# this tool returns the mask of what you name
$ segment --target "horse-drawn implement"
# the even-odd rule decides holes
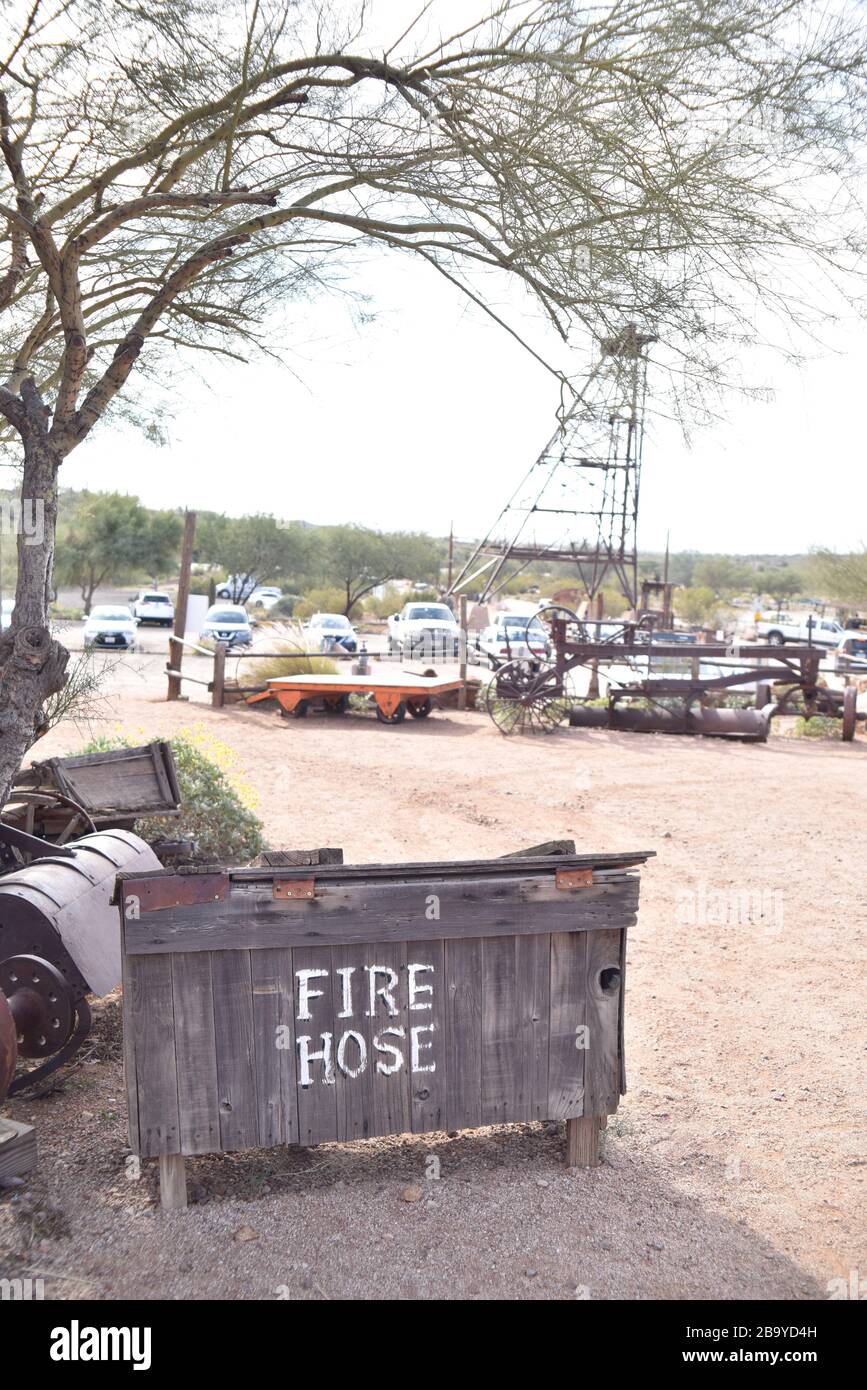
[[[601,626],[562,609],[551,610],[552,660],[525,659],[510,662],[495,672],[486,690],[485,708],[502,733],[553,731],[567,719],[571,727],[600,727],[641,732],[683,733],[766,741],[772,716],[783,714],[821,715],[841,719],[843,740],[853,739],[858,718],[855,686],[835,691],[822,684],[819,673],[823,650],[813,645],[790,647],[757,644],[684,642],[655,633],[647,623],[607,624],[604,640],[599,634]],[[583,669],[596,673],[601,666],[609,669],[607,699],[582,699],[572,692],[574,674]],[[726,707],[720,702],[727,694],[741,693],[746,686],[756,689],[754,706]]]

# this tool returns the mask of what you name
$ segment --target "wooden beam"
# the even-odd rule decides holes
[[[186,511],[185,518],[178,589],[176,600],[173,636],[169,641],[169,670],[167,697],[168,701],[177,700],[181,694],[181,677],[180,672],[183,656],[183,646],[181,641],[176,640],[185,638],[187,609],[190,589],[190,581],[196,523],[196,512]]]
[[[599,1131],[599,1117],[592,1115],[566,1120],[566,1165],[572,1167],[594,1167],[599,1165],[598,1141]]]
[[[184,1155],[178,1154],[160,1154],[159,1159],[160,1195],[161,1207],[165,1210],[185,1209],[187,1205],[187,1193]]]
[[[467,702],[467,645],[468,641],[467,620],[467,596],[461,593],[459,602],[461,655],[461,661],[459,669],[459,676],[462,683],[458,695],[458,710],[466,710]]]
[[[8,1179],[19,1177],[36,1166],[37,1159],[37,1148],[36,1131],[33,1126],[0,1117],[0,1183]]]
[[[274,899],[273,884],[238,884],[221,900],[143,912],[140,918],[124,919],[124,942],[127,955],[157,957],[179,952],[233,950],[241,939],[246,950],[429,939],[431,919],[426,916],[428,903],[436,901],[438,939],[613,930],[636,923],[639,887],[638,877],[620,877],[570,891],[559,890],[552,874],[547,881],[522,877],[437,879],[412,884],[369,882],[363,884],[320,882],[319,871],[301,870],[314,880],[314,899]],[[134,891],[134,881],[123,885],[123,898]]]
[[[218,708],[222,707],[224,700],[225,672],[226,655],[228,648],[225,642],[216,642],[213,661],[213,678],[211,687],[212,695],[212,706]]]

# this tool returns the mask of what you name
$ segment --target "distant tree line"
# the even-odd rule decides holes
[[[339,591],[341,610],[348,614],[378,587],[403,578],[436,585],[445,544],[425,535],[407,532],[383,532],[355,525],[318,527],[286,522],[267,514],[230,517],[211,511],[198,512],[194,559],[230,577],[234,601],[245,602],[257,583],[270,583],[302,594],[317,586]],[[147,509],[137,498],[118,493],[77,492],[62,495],[54,576],[55,589],[72,586],[80,592],[85,613],[89,612],[98,588],[148,580],[154,587],[177,578],[183,521],[180,511]]]
[[[411,532],[384,532],[356,525],[315,526],[299,521],[287,523],[267,513],[232,518],[210,510],[198,512],[195,559],[221,576],[233,576],[235,601],[245,602],[257,583],[272,583],[296,595],[329,594],[330,602],[348,615],[362,607],[391,610],[400,594],[392,588],[382,597],[371,596],[402,578],[429,585],[431,593],[445,584],[448,540]],[[78,589],[86,613],[101,587],[148,582],[156,586],[177,578],[183,520],[180,510],[146,508],[137,498],[121,494],[69,490],[61,492],[54,587]],[[806,556],[737,556],[674,551],[668,558],[668,577],[676,587],[676,612],[688,622],[710,622],[720,607],[740,595],[765,596],[780,608],[798,597],[816,597],[854,607],[867,606],[867,548],[845,554],[818,547]],[[541,563],[510,582],[503,597],[536,590],[543,597],[576,579],[569,565]],[[644,552],[639,559],[640,578],[661,577],[665,563],[662,553]],[[12,551],[5,559],[3,580],[10,585],[15,557]],[[454,572],[458,571],[465,543],[454,546]],[[611,615],[618,606],[616,593],[605,596]]]

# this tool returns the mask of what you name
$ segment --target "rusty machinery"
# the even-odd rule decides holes
[[[30,1094],[76,1052],[90,1031],[91,1017],[86,995],[105,995],[120,982],[120,946],[115,907],[110,906],[117,873],[160,869],[160,862],[147,844],[129,831],[113,830],[91,834],[67,845],[51,844],[0,822],[0,1100],[25,1088]],[[30,1068],[16,1069],[23,1058],[36,1064]]]
[[[854,686],[836,692],[818,684],[822,649],[810,645],[791,647],[713,643],[689,644],[674,640],[656,640],[650,621],[598,624],[559,607],[540,611],[550,614],[554,660],[515,660],[497,670],[485,692],[485,708],[502,733],[553,731],[567,718],[571,727],[602,727],[619,730],[728,736],[743,740],[766,741],[772,716],[793,711],[796,698],[801,701],[805,717],[820,714],[842,719],[842,738],[852,740],[858,718]],[[690,673],[647,677],[628,684],[610,685],[606,703],[576,701],[567,694],[567,674],[580,667],[629,664],[651,660],[690,662]],[[756,706],[749,708],[719,708],[712,703],[713,697],[744,684],[756,684]],[[701,676],[701,661],[712,662],[722,674],[710,677]],[[781,688],[776,699],[771,695],[775,684]]]

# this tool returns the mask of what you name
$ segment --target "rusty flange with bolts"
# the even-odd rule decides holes
[[[49,962],[34,955],[19,955],[0,962],[0,989],[5,995],[17,1029],[19,1054],[26,1057],[45,1058],[57,1052],[69,1036],[75,1014],[73,993],[61,972]]]

